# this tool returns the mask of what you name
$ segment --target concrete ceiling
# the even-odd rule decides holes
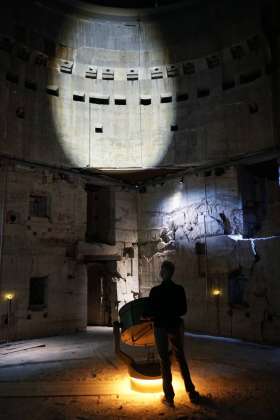
[[[116,171],[110,170],[103,171],[105,174],[117,179],[133,185],[138,184],[140,185],[145,184],[146,181],[149,181],[155,178],[160,178],[164,179],[166,176],[175,175],[183,169],[181,168],[153,168],[155,169],[133,170],[120,170]]]
[[[179,3],[180,3],[180,0],[83,0],[84,2],[103,6],[111,7],[132,8],[151,8]]]

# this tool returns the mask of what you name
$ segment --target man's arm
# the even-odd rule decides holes
[[[154,294],[154,289],[153,287],[150,291],[149,296],[149,302],[145,310],[142,315],[143,320],[151,320],[154,318],[155,314],[155,310],[154,305],[155,307],[154,301],[155,303],[155,296],[154,298],[155,292]]]
[[[178,301],[177,299],[178,304],[176,306],[177,314],[178,316],[182,316],[186,314],[187,310],[187,303],[185,291],[183,287],[181,285],[178,289]]]

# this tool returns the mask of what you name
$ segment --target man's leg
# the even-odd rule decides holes
[[[169,354],[168,349],[168,336],[167,332],[165,328],[156,328],[155,326],[154,331],[156,344],[157,348],[160,358],[162,375],[163,383],[163,389],[165,396],[168,401],[173,401],[174,397],[174,392],[172,384],[172,379],[171,366]]]
[[[192,393],[196,390],[191,378],[189,370],[184,351],[184,331],[183,326],[172,328],[169,335],[175,357],[179,365],[182,377],[183,377],[185,388],[188,393]]]

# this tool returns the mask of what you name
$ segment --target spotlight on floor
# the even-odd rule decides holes
[[[162,392],[162,379],[141,379],[130,377],[130,381],[131,389],[134,391],[144,393],[158,393]]]
[[[162,392],[162,380],[161,376],[160,367],[158,361],[152,361],[146,360],[148,361],[135,361],[129,365],[128,370],[130,381],[131,389],[138,392],[151,393]]]
[[[162,380],[161,376],[159,363],[156,361],[141,361],[139,362],[135,361],[129,365],[128,370],[130,381],[130,385],[132,390],[137,392],[148,393],[156,393],[162,391]]]

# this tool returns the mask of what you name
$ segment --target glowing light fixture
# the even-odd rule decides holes
[[[5,300],[6,300],[10,301],[14,299],[14,294],[12,293],[6,293],[4,296]]]
[[[213,289],[212,294],[214,296],[220,296],[221,294],[221,290],[219,289]]]
[[[135,378],[130,375],[128,375],[123,371],[119,378],[111,386],[111,392],[114,393],[125,396],[126,395],[132,397],[134,401],[143,401],[144,397],[146,402],[148,400],[155,402],[162,393],[163,392],[162,385],[162,378]],[[172,380],[172,382],[176,395],[185,395],[185,388],[181,377],[178,371],[175,371]]]
[[[130,382],[131,388],[133,391],[145,393],[158,393],[162,392],[162,379],[156,379],[152,378],[142,379],[131,377],[130,378]]]

